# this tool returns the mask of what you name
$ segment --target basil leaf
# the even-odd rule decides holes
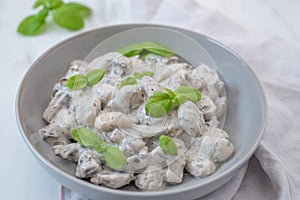
[[[144,76],[148,76],[152,77],[154,73],[150,71],[145,71],[147,72],[138,73],[134,73],[134,78],[138,79],[142,79]]]
[[[43,5],[43,3],[44,5],[43,0],[38,0],[34,3],[33,8],[34,9],[35,9]]]
[[[125,47],[118,50],[118,52],[124,55],[124,56],[131,57],[137,55],[142,52],[144,48],[143,49],[142,43],[135,43],[137,44],[133,44]]]
[[[46,26],[45,21],[41,21],[36,18],[37,17],[33,15],[24,19],[20,24],[17,31],[22,34],[27,36],[38,35],[45,31]]]
[[[40,11],[45,13],[44,14],[39,12],[37,15],[33,15],[29,16],[22,20],[17,29],[17,32],[24,35],[31,36],[38,35],[45,31],[46,23],[45,19],[48,15],[48,11],[52,12],[53,19],[58,25],[64,28],[71,30],[77,30],[81,29],[84,25],[84,20],[83,18],[88,16],[92,13],[91,9],[83,5],[78,3],[72,2],[66,4],[61,0],[36,0],[33,6],[33,10],[34,9],[42,7],[44,8]]]
[[[124,56],[129,57],[136,56],[137,55],[141,55],[141,54],[143,51],[143,49],[135,49],[137,50],[133,50],[123,54]]]
[[[133,85],[137,84],[137,82],[135,78],[131,77],[127,77],[127,78],[121,81],[119,85],[119,89],[126,85]]]
[[[103,153],[104,157],[105,160],[108,166],[114,169],[118,169],[122,167],[126,163],[127,159],[123,152],[121,151],[117,148],[113,146],[106,146],[105,142],[99,139],[98,135],[92,131],[86,128],[80,128],[74,129],[72,132],[73,139],[75,140],[83,146],[95,149],[98,153]]]
[[[107,146],[103,154],[104,156],[104,158],[108,166],[116,170],[119,169],[124,166],[127,161],[127,159],[125,155],[124,155],[122,151],[121,151],[117,148],[113,146]]]
[[[60,26],[67,29],[72,30],[78,30],[82,28],[83,28],[84,24],[83,16],[79,13],[75,11],[71,8],[65,5],[62,5],[62,6],[58,8],[53,11],[53,18],[56,23]]]
[[[41,21],[45,21],[45,20],[48,15],[48,11],[50,11],[46,8],[44,8],[38,12],[36,16],[37,16],[37,19]]]
[[[149,42],[144,42],[143,45],[144,45],[144,49],[148,50],[148,51],[156,54],[159,55],[163,56],[168,57],[175,55],[175,53],[170,49],[160,44],[154,42],[148,41]]]
[[[162,117],[166,115],[170,110],[172,106],[172,100],[168,94],[160,92],[155,92],[147,101],[145,106],[146,114],[156,118]]]
[[[175,96],[175,93],[171,90],[167,88],[163,88],[167,93],[172,100]]]
[[[133,77],[134,75],[134,78],[139,79],[141,79],[145,76],[141,73],[134,73]]]
[[[174,141],[169,137],[165,135],[161,135],[159,138],[160,146],[163,151],[165,154],[169,154],[175,156],[179,155],[178,154],[178,150],[176,145]]]
[[[146,71],[142,73],[142,75],[147,76],[148,76],[152,77],[154,74],[154,73],[150,71]]]
[[[81,74],[76,74],[71,77],[66,81],[65,86],[72,90],[74,90],[83,89],[87,84],[87,80],[86,76],[85,76]]]
[[[105,74],[105,70],[103,69],[94,69],[87,73],[86,77],[87,79],[87,84],[88,86],[92,86],[96,84],[101,81]]]
[[[133,56],[138,55],[144,50],[148,51],[155,54],[163,56],[168,57],[175,55],[175,53],[170,49],[164,46],[154,42],[149,41],[145,41],[147,42],[138,43],[127,46],[118,50],[118,52],[124,55],[125,56],[129,57]]]
[[[64,5],[64,6],[74,11],[75,12],[80,13],[80,15],[82,15],[84,17],[90,16],[92,12],[91,9],[81,4],[73,2],[71,2]]]
[[[46,6],[50,9],[54,9],[58,8],[62,5],[64,4],[62,0],[45,0],[46,2]]]
[[[174,102],[176,106],[182,105],[183,104],[187,101],[189,100],[186,96],[182,95],[178,95],[174,97],[173,100],[173,104]]]
[[[199,91],[195,88],[187,86],[181,86],[177,88],[174,93],[175,93],[177,101],[178,104],[182,104],[188,100],[192,101],[192,102],[196,103],[201,99],[201,95]]]
[[[74,140],[75,140],[82,145],[86,147],[94,148],[98,151],[102,151],[104,150],[105,142],[104,142],[101,140],[99,138],[97,134],[86,128],[77,128],[72,131],[72,136]]]
[[[38,35],[45,31],[46,26],[45,19],[47,17],[48,13],[48,9],[46,8],[45,8],[40,11],[39,11],[37,15],[32,15],[24,19],[20,24],[17,31],[22,34],[27,36]]]

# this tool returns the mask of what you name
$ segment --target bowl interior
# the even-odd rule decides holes
[[[200,179],[196,179],[186,176],[182,184],[167,187],[166,191],[177,191],[178,189],[189,188],[200,186],[220,178],[238,169],[252,154],[257,146],[263,130],[266,116],[266,111],[264,95],[260,85],[256,77],[246,63],[242,60],[234,53],[217,42],[205,36],[189,31],[177,28],[167,27],[189,35],[206,49],[217,65],[226,85],[227,105],[227,111],[224,129],[228,132],[235,147],[235,154],[230,160],[222,164],[213,175]],[[23,136],[27,144],[38,157],[43,160],[44,164],[49,166],[53,169],[59,169],[54,173],[59,173],[63,176],[68,177],[67,173],[73,176],[75,165],[68,161],[63,160],[53,155],[52,151],[50,146],[38,138],[37,131],[46,124],[42,119],[42,113],[49,102],[52,89],[54,85],[64,74],[67,69],[70,62],[75,59],[84,59],[95,46],[112,35],[132,28],[150,26],[148,25],[121,25],[99,29],[74,37],[59,44],[48,51],[37,60],[30,69],[24,78],[19,91],[17,106],[17,112],[20,128]],[[166,37],[166,43],[178,43],[173,37]],[[76,179],[77,183],[87,186],[87,184],[92,185],[82,180]],[[135,190],[134,186],[127,186],[122,190]],[[98,186],[99,190],[104,187]]]

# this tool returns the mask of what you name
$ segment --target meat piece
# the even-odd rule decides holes
[[[211,159],[212,159],[216,162],[222,162],[226,160],[232,155],[234,151],[234,147],[231,142],[227,139],[223,138],[220,138],[214,146],[214,149],[211,155]]]
[[[216,162],[222,162],[229,158],[232,154],[234,152],[234,148],[233,146],[227,138],[221,137],[218,135],[206,135],[202,137],[201,144],[199,152],[206,157],[210,158]]]
[[[210,96],[204,95],[200,98],[202,99],[197,103],[198,108],[203,112],[204,119],[207,121],[211,120],[214,115],[215,115],[216,111],[216,106],[213,101],[208,97]]]
[[[179,107],[178,112],[178,120],[179,124],[189,135],[194,136],[202,136],[205,131],[205,122],[202,111],[199,110],[197,106],[193,103],[189,101],[187,101]]]
[[[176,69],[172,69],[172,68],[167,66],[163,64],[155,64],[155,67],[154,65],[153,70],[154,74],[152,78],[157,82],[160,83],[169,78],[170,75],[175,73],[176,71]]]
[[[135,85],[128,85],[124,86],[119,90],[113,98],[108,104],[108,107],[112,109],[114,112],[114,110],[123,112],[124,113],[129,113],[130,108],[131,109],[135,109],[136,108],[144,102],[144,98],[145,96],[144,91],[140,89]]]
[[[58,111],[64,107],[66,107],[70,100],[70,94],[69,90],[65,89],[62,89],[56,92],[54,97],[53,97],[45,110],[43,114],[43,118],[48,122],[50,123],[50,121],[54,118]]]
[[[42,138],[48,143],[52,146],[59,145],[64,145],[70,143],[69,139],[65,136],[66,130],[58,127],[53,124],[50,124],[39,130],[39,133],[41,137]]]
[[[148,138],[161,135],[162,134],[166,134],[173,137],[176,136],[180,135],[183,129],[180,126],[177,119],[177,111],[175,110],[171,111],[167,116],[159,118],[154,118],[146,114],[144,105],[143,105],[135,112],[130,114],[130,118],[134,123],[132,127],[128,132],[137,137],[146,138]]]
[[[191,68],[191,66],[189,64],[185,63],[175,63],[177,62],[174,63],[167,66],[167,67],[171,69],[176,71],[183,70],[187,72],[188,73],[190,72]]]
[[[182,181],[183,176],[183,172],[185,165],[186,164],[185,159],[179,159],[175,161],[172,164],[168,165],[167,169],[165,173],[165,177],[164,180],[169,183],[181,183]]]
[[[200,90],[205,87],[206,87],[205,81],[203,79],[203,73],[201,73],[201,69],[200,71],[198,67],[192,70],[192,72],[187,74],[187,81],[189,82],[190,86],[195,88],[199,90]]]
[[[177,138],[173,138],[173,140],[176,145],[178,151],[178,155],[176,156],[171,155],[169,154],[165,154],[161,148],[162,147],[158,146],[152,150],[150,154],[151,156],[151,163],[156,165],[159,166],[165,167],[169,165],[180,158],[181,162],[184,162],[186,149],[185,145],[183,141]]]
[[[155,166],[150,166],[144,171],[147,171],[137,175],[135,182],[135,185],[140,189],[144,191],[157,191],[163,188],[165,184],[164,179],[164,177],[165,169],[160,169]]]
[[[129,71],[132,67],[130,59],[125,56],[123,56],[122,54],[118,57],[116,57],[110,60],[109,59],[109,64],[107,68],[106,67],[107,74],[109,74],[113,77],[122,77],[127,73],[125,72]]]
[[[142,79],[138,80],[137,79],[137,84],[138,88],[139,88],[144,91],[145,95],[144,101],[147,98],[145,97],[150,98],[154,93],[155,92],[160,91],[162,90],[160,85],[151,77],[148,76],[144,76]]]
[[[73,97],[72,102],[75,108],[75,115],[78,125],[87,126],[85,125],[89,126],[93,125],[96,117],[96,113],[97,113],[94,106],[94,100],[95,99],[91,98],[92,94],[92,89],[91,87],[87,87],[81,90],[77,90],[73,91]]]
[[[49,144],[54,145],[59,145],[68,144],[70,139],[72,138],[71,133],[71,132],[76,126],[75,118],[74,113],[64,106],[63,108],[59,109],[54,117],[50,120],[50,124],[39,130],[39,133],[43,139],[45,139]]]
[[[97,185],[103,185],[112,188],[120,188],[130,183],[135,177],[131,174],[127,173],[123,173],[113,172],[114,173],[104,174],[100,174],[102,173],[97,174],[89,180],[93,183]]]
[[[133,173],[141,170],[147,167],[150,163],[150,155],[147,153],[141,153],[137,154],[127,158],[127,162],[126,163],[120,170],[120,171],[124,171]]]
[[[116,128],[127,128],[131,127],[131,122],[129,118],[124,114],[120,112],[109,112],[101,114],[96,118],[94,126],[100,131],[111,131],[115,129]]]
[[[104,84],[98,84],[93,87],[93,96],[95,103],[99,102],[99,101],[101,102],[100,109],[101,110],[103,110],[107,105],[107,104],[112,98],[115,94],[116,87],[113,86],[108,84],[102,83]]]
[[[69,138],[71,138],[71,130],[72,130],[77,127],[76,120],[75,121],[75,116],[74,112],[70,111],[68,108],[64,107],[63,108],[59,110],[56,114],[54,118],[51,119],[50,124],[52,124],[58,128],[62,128],[61,129],[66,137]]]
[[[229,139],[229,137],[228,133],[224,130],[216,127],[211,127],[211,125],[208,129],[208,131],[204,134],[207,135],[213,135],[220,138]]]
[[[192,160],[187,160],[186,169],[190,174],[194,176],[199,177],[207,176],[211,174],[216,170],[216,166],[215,166],[214,162],[207,158],[196,158]]]
[[[98,159],[97,155],[94,154],[93,151],[92,151],[88,149],[84,149],[80,151],[78,162],[77,161],[76,173],[75,175],[80,178],[86,178],[93,177],[95,174],[100,173],[101,173],[102,169],[100,160]]]
[[[214,101],[220,96],[223,96],[225,92],[225,89],[223,81],[220,78],[216,70],[211,70],[209,71],[203,75],[203,78],[205,82],[208,89],[210,98]]]
[[[142,139],[133,137],[132,136],[128,136],[123,139],[121,144],[120,145],[120,150],[122,150],[125,154],[127,156],[131,156],[141,152],[148,152],[148,148],[146,147],[145,143]]]
[[[120,144],[126,136],[126,133],[123,131],[117,128],[112,131],[113,132],[107,133],[107,134],[111,141],[116,143]]]
[[[187,82],[187,77],[188,71],[181,69],[177,71],[168,78],[161,82],[160,84],[165,87],[170,88],[168,89],[174,90],[179,87],[182,86],[188,86],[189,84],[188,80]]]
[[[74,75],[79,73],[83,74],[87,72],[88,63],[82,60],[75,60],[70,63],[69,69],[66,73],[65,77],[63,78],[68,78]]]
[[[70,143],[72,144],[63,145],[59,145],[53,146],[54,152],[57,155],[61,156],[63,158],[68,160],[77,162],[79,157],[79,155],[80,151],[84,148],[78,143]]]
[[[163,133],[168,135],[172,137],[174,137],[180,135],[182,133],[183,129],[180,125],[179,123],[177,111],[176,110],[172,110],[168,113],[167,118],[162,127],[162,131]]]
[[[114,61],[121,60],[119,59],[123,57],[123,55],[117,52],[112,52],[108,53],[96,58],[88,65],[88,69],[91,70],[100,68],[105,69],[109,72],[111,71],[110,64],[115,64]],[[108,72],[107,74],[109,74]]]
[[[141,66],[145,66],[145,64],[144,60],[140,59],[139,56],[131,56],[133,57],[129,57],[130,62],[132,67],[135,68],[139,68]]]

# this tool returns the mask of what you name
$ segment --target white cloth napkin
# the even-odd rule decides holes
[[[205,8],[194,0],[160,0],[146,1],[137,1],[133,4],[135,12],[133,16],[132,22],[148,22],[173,25],[193,30],[210,36],[220,41],[240,54],[251,65],[261,81],[267,97],[269,111],[268,122],[264,135],[258,148],[254,155],[250,160],[235,177],[223,186],[211,193],[200,199],[205,200],[221,199],[225,200],[234,199],[260,199],[271,200],[275,199],[284,200],[295,200],[300,199],[300,121],[298,115],[300,112],[300,49],[278,38],[268,34],[249,30],[242,26],[233,22],[217,11]],[[65,188],[64,194],[66,200],[81,199],[85,200],[86,198]]]

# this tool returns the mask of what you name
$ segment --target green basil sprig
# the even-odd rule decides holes
[[[85,6],[78,3],[71,2],[69,3],[65,3],[61,0],[38,0],[34,3],[33,8],[36,9],[42,7],[42,9],[35,15],[31,15],[25,18],[19,25],[17,31],[21,34],[28,36],[38,35],[44,32],[46,28],[46,19],[49,14],[52,15],[55,23],[64,28],[71,30],[78,30],[84,27],[84,17],[91,15],[91,9]]]
[[[169,57],[175,55],[175,53],[170,49],[160,44],[150,41],[145,41],[147,42],[143,42],[130,45],[120,49],[117,51],[127,57],[131,57],[137,55],[142,55],[146,53],[152,53],[166,57]]]
[[[137,84],[137,79],[141,79],[145,76],[149,76],[152,77],[154,73],[150,71],[145,71],[147,72],[138,73],[134,73],[133,77],[128,77],[120,82],[119,87],[119,89],[126,85],[133,85]]]
[[[102,80],[105,74],[105,70],[103,69],[96,69],[92,70],[86,74],[87,81],[87,85],[90,86],[92,86],[96,84]]]
[[[178,150],[177,147],[175,143],[172,139],[172,138],[169,137],[165,135],[161,135],[159,138],[159,143],[161,148],[165,154],[169,154],[175,156],[179,155],[178,154]]]
[[[191,101],[195,103],[196,103],[201,99],[201,95],[199,91],[195,88],[187,86],[180,86],[174,91],[171,90],[167,88],[163,89],[167,92],[155,92],[147,101],[145,106],[146,114],[156,118],[162,117],[166,115],[170,111],[172,107],[176,107],[180,105],[181,105],[187,101]]]
[[[74,75],[67,80],[65,84],[65,86],[72,90],[77,90],[85,88],[87,86],[92,86],[96,84],[101,81],[105,74],[105,70],[103,69],[95,69],[93,70],[92,70],[85,75],[82,74],[78,74]]]
[[[82,145],[86,147],[91,148],[98,152],[103,154],[105,160],[107,165],[113,169],[119,170],[117,169],[119,169],[125,165],[127,161],[126,156],[116,147],[109,145],[107,145],[104,141],[100,140],[97,134],[90,130],[86,128],[80,128],[74,129],[72,132],[73,139],[75,140]]]

